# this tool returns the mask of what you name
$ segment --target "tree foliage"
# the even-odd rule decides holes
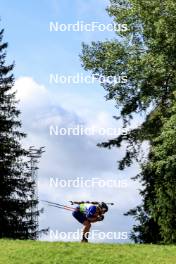
[[[8,44],[3,42],[3,29],[0,32],[0,238],[31,239],[36,239],[38,235],[38,221],[36,220],[39,212],[36,206],[38,203],[38,199],[34,199],[34,196],[36,183],[32,175],[31,167],[29,161],[30,152],[22,147],[21,141],[26,135],[21,130],[21,123],[19,119],[20,112],[17,108],[17,102],[15,98],[15,94],[12,90],[14,83],[14,77],[12,73],[15,64],[6,65],[6,49]]]
[[[118,84],[103,83],[102,86],[107,91],[106,99],[115,101],[124,125],[126,126],[141,113],[145,113],[145,119],[139,127],[99,145],[103,147],[120,147],[125,141],[127,145],[125,157],[119,163],[119,168],[124,169],[129,166],[136,160],[141,163],[141,173],[135,177],[140,180],[143,185],[141,192],[143,199],[143,204],[128,213],[134,215],[139,222],[139,225],[134,227],[133,231],[133,239],[137,242],[155,243],[162,242],[168,243],[175,242],[176,237],[174,229],[175,219],[174,199],[176,192],[174,187],[176,162],[175,157],[176,143],[174,139],[175,128],[174,123],[176,110],[175,106],[176,76],[176,2],[173,0],[157,0],[153,1],[145,0],[111,0],[107,11],[117,24],[128,24],[128,31],[116,32],[116,37],[110,41],[92,42],[91,45],[83,44],[81,57],[84,69],[89,70],[94,74],[106,76],[116,76],[123,75],[127,76],[127,83],[116,83]],[[139,154],[142,143],[147,141],[150,147],[149,153],[147,161],[140,159]],[[158,234],[153,234],[155,228]]]

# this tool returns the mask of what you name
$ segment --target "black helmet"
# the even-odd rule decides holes
[[[99,204],[99,205],[101,209],[102,209],[106,212],[108,212],[108,207],[106,203],[102,202]]]

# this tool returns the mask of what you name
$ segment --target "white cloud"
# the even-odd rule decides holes
[[[31,77],[20,77],[22,78],[18,78],[15,83],[14,90],[17,90],[17,99],[21,100],[21,104],[24,105],[29,105],[31,102],[31,106],[32,108],[35,104],[39,106],[41,101],[43,106],[45,100],[44,101],[42,100],[47,98],[48,94],[48,92],[46,88],[42,85],[37,84]]]
[[[21,77],[16,81],[14,89],[17,89],[17,96],[21,101],[19,105],[22,113],[23,130],[29,135],[25,142],[25,145],[46,146],[46,152],[43,156],[40,163],[39,178],[39,191],[40,199],[46,199],[63,203],[67,201],[76,199],[87,200],[102,200],[107,199],[117,203],[112,212],[114,217],[111,219],[111,210],[109,214],[104,228],[108,229],[109,225],[113,230],[125,228],[123,231],[129,230],[130,220],[123,216],[123,213],[140,202],[137,189],[140,185],[132,181],[128,178],[135,175],[138,168],[134,167],[128,170],[128,176],[125,172],[119,173],[116,167],[116,162],[123,153],[116,149],[109,151],[105,149],[100,149],[96,147],[96,143],[101,142],[102,137],[74,136],[55,136],[53,137],[49,135],[49,124],[57,124],[63,127],[82,122],[88,125],[94,125],[100,127],[116,126],[116,122],[111,118],[111,113],[105,110],[102,111],[102,105],[99,109],[93,105],[92,98],[86,100],[86,104],[82,103],[86,98],[77,98],[77,109],[75,104],[71,105],[69,100],[62,102],[63,98],[68,96],[68,90],[65,94],[59,90],[54,92],[39,84],[29,77]],[[104,179],[112,178],[113,179],[128,179],[129,185],[127,189],[108,189],[104,188],[90,189],[76,189],[72,188],[68,189],[54,188],[49,188],[49,177],[58,177],[62,179],[74,179],[77,177],[83,177],[86,179],[93,177],[100,177]],[[47,227],[65,229],[64,232],[68,228],[64,224],[65,222],[70,223],[70,228],[75,229],[78,225],[70,214],[52,209],[46,208],[45,214],[40,219],[41,227]],[[91,105],[91,111],[84,111],[84,104],[87,108]],[[57,213],[60,221],[55,217]],[[73,92],[70,98],[74,97]]]

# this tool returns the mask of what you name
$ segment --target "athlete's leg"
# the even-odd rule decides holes
[[[83,222],[84,228],[83,229],[83,233],[82,242],[88,242],[88,238],[91,226],[91,225],[90,221],[86,220]]]

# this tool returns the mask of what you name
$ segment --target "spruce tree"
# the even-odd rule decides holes
[[[0,30],[0,35],[0,238],[29,239],[36,239],[38,235],[38,223],[36,216],[40,214],[36,206],[39,200],[34,196],[36,184],[33,174],[36,169],[35,167],[31,172],[30,161],[30,151],[23,148],[20,140],[27,136],[21,130],[21,122],[19,119],[20,112],[17,108],[17,102],[15,97],[15,93],[12,89],[14,84],[14,77],[12,72],[15,64],[6,65],[6,51],[8,44],[3,41],[3,36],[4,30]]]

